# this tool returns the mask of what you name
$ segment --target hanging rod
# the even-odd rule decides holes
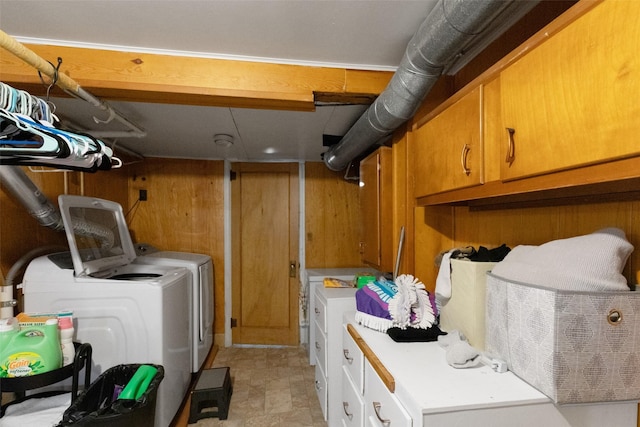
[[[109,113],[109,121],[113,118],[131,130],[125,136],[132,137],[141,138],[146,136],[146,132],[136,125],[124,117],[105,102],[97,98],[82,88],[79,84],[66,74],[62,73],[57,73],[56,67],[47,61],[0,29],[0,46],[33,67],[53,80],[57,77],[55,84],[68,94],[85,101],[98,108]]]

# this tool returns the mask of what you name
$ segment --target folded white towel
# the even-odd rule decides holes
[[[624,231],[617,228],[606,228],[587,235],[551,241],[539,246],[517,246],[500,262],[493,267],[492,273],[504,279],[551,288],[564,290],[597,292],[608,291],[628,291],[629,287],[622,272],[629,256],[634,248],[626,239]]]

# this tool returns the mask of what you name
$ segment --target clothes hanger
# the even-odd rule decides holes
[[[108,170],[114,167],[121,167],[123,162],[113,156],[113,150],[91,135],[57,128],[53,125],[53,121],[59,121],[52,111],[56,106],[47,100],[39,98],[0,82],[0,164],[16,164],[48,166],[52,164],[70,169],[89,171],[91,172],[99,169]],[[55,78],[47,88],[47,99],[49,91],[55,83]]]
[[[5,129],[0,135],[0,155],[4,161],[7,155],[33,155],[55,157],[63,157],[69,154],[70,150],[67,142],[58,136],[33,127],[13,113],[0,109],[0,128]]]

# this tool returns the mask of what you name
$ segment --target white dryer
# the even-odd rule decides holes
[[[71,251],[35,258],[27,268],[23,277],[24,310],[30,313],[47,313],[70,310],[73,314],[77,341],[91,343],[93,350],[92,380],[107,369],[118,364],[141,363],[161,364],[166,374],[158,390],[155,427],[169,426],[188,389],[191,379],[189,327],[189,273],[186,268],[157,265],[145,265],[134,263],[136,256],[120,204],[99,199],[76,196],[60,196],[59,203]]]
[[[191,291],[190,305],[191,317],[190,326],[191,344],[191,369],[193,373],[198,372],[206,358],[213,344],[214,296],[214,280],[215,275],[213,262],[210,255],[169,251],[157,251],[137,258],[135,263],[181,267],[185,267],[190,271]]]

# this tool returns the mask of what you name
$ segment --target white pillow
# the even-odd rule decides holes
[[[591,234],[570,238],[551,241],[539,246],[520,245],[515,247],[507,256],[492,269],[492,273],[504,279],[551,288],[578,291],[628,291],[629,287],[622,272],[630,254],[634,248],[626,239],[624,231],[618,228],[605,228]]]

